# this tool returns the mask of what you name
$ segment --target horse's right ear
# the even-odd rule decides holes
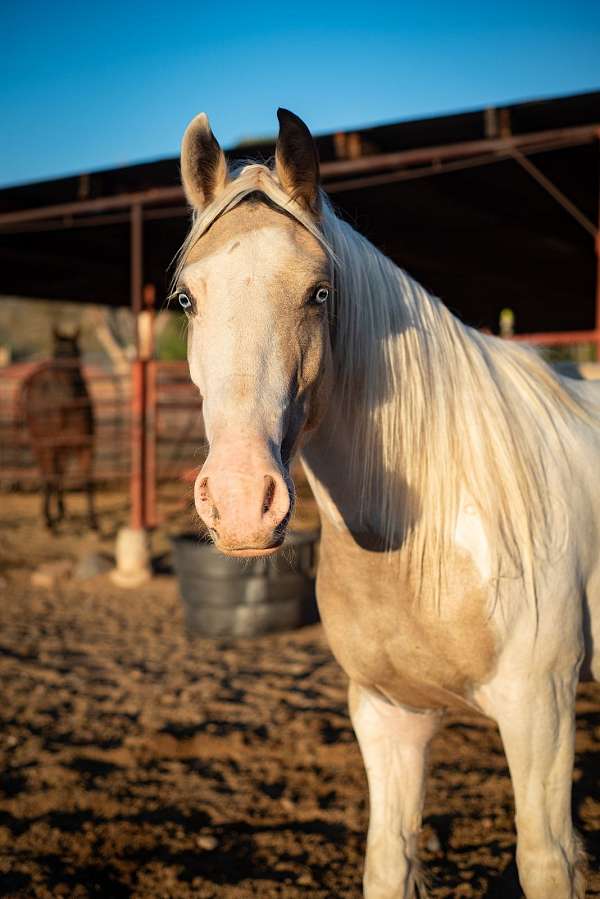
[[[228,181],[228,170],[225,156],[210,127],[206,113],[201,113],[190,122],[183,136],[181,151],[181,171],[183,187],[188,201],[193,208],[201,210],[213,200],[224,188]]]

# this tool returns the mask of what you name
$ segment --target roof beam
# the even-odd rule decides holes
[[[376,169],[395,168],[408,165],[470,157],[486,153],[509,152],[514,148],[519,148],[526,152],[532,152],[549,142],[586,143],[595,140],[600,125],[590,125],[550,130],[510,136],[434,146],[383,154],[376,154],[349,160],[343,160],[321,164],[321,171],[324,177],[369,171]]]
[[[145,191],[119,194],[110,196],[55,205],[0,214],[0,226],[33,221],[48,220],[81,214],[99,212],[130,207],[138,205],[142,206],[182,200],[184,196],[182,188],[178,186],[167,188],[155,188]]]
[[[322,163],[321,170],[323,178],[326,182],[337,177],[376,171],[380,172],[414,165],[462,159],[466,160],[484,154],[510,154],[515,150],[531,153],[545,149],[546,145],[554,143],[563,146],[591,142],[597,137],[599,124],[543,131],[494,139],[487,139],[372,155],[350,160],[340,160]],[[0,229],[9,230],[11,225],[37,221],[49,221],[66,217],[126,208],[135,205],[145,206],[176,202],[185,203],[182,187],[174,186],[97,198],[31,209],[0,213]],[[334,190],[336,183],[334,179],[328,187]]]

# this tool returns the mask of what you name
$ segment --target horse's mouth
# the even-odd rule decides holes
[[[281,524],[272,535],[271,538],[266,545],[261,542],[244,545],[233,545],[224,541],[221,542],[218,530],[214,528],[209,528],[208,532],[216,549],[224,555],[232,557],[245,558],[255,558],[266,557],[276,554],[284,542],[287,530],[287,526],[289,519],[289,515],[285,520],[283,528]]]
[[[276,532],[268,545],[253,545],[241,546],[222,544],[219,541],[219,536],[217,531],[210,529],[210,533],[215,547],[223,554],[231,557],[248,558],[253,558],[266,557],[277,553],[284,541],[285,537],[285,530]]]
[[[223,554],[230,557],[247,558],[254,558],[267,557],[276,554],[282,545],[282,542],[274,546],[266,548],[242,547],[244,548],[226,548],[216,545],[216,548]]]

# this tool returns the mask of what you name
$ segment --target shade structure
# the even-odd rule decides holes
[[[467,322],[496,330],[500,310],[508,305],[515,311],[518,330],[527,332],[593,330],[597,323],[597,264],[594,241],[598,221],[600,92],[596,92],[321,136],[317,138],[325,186],[338,210],[398,263],[442,299]],[[155,284],[158,300],[166,294],[171,262],[185,235],[189,216],[181,189],[177,158],[158,161],[0,190],[0,294],[127,306],[141,284]],[[141,210],[143,251],[137,288],[132,291],[131,240],[132,209]],[[275,150],[271,142],[230,149],[229,159],[270,158]]]

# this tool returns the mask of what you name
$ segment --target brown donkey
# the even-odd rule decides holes
[[[79,341],[79,332],[69,335],[54,329],[53,359],[39,366],[26,380],[23,386],[21,402],[34,453],[40,469],[43,485],[43,513],[47,527],[53,529],[65,516],[64,494],[65,476],[72,462],[76,463],[78,474],[77,481],[81,482],[87,494],[89,527],[98,528],[94,504],[93,465],[95,424],[91,400],[81,368]],[[53,496],[56,509],[53,514]]]

